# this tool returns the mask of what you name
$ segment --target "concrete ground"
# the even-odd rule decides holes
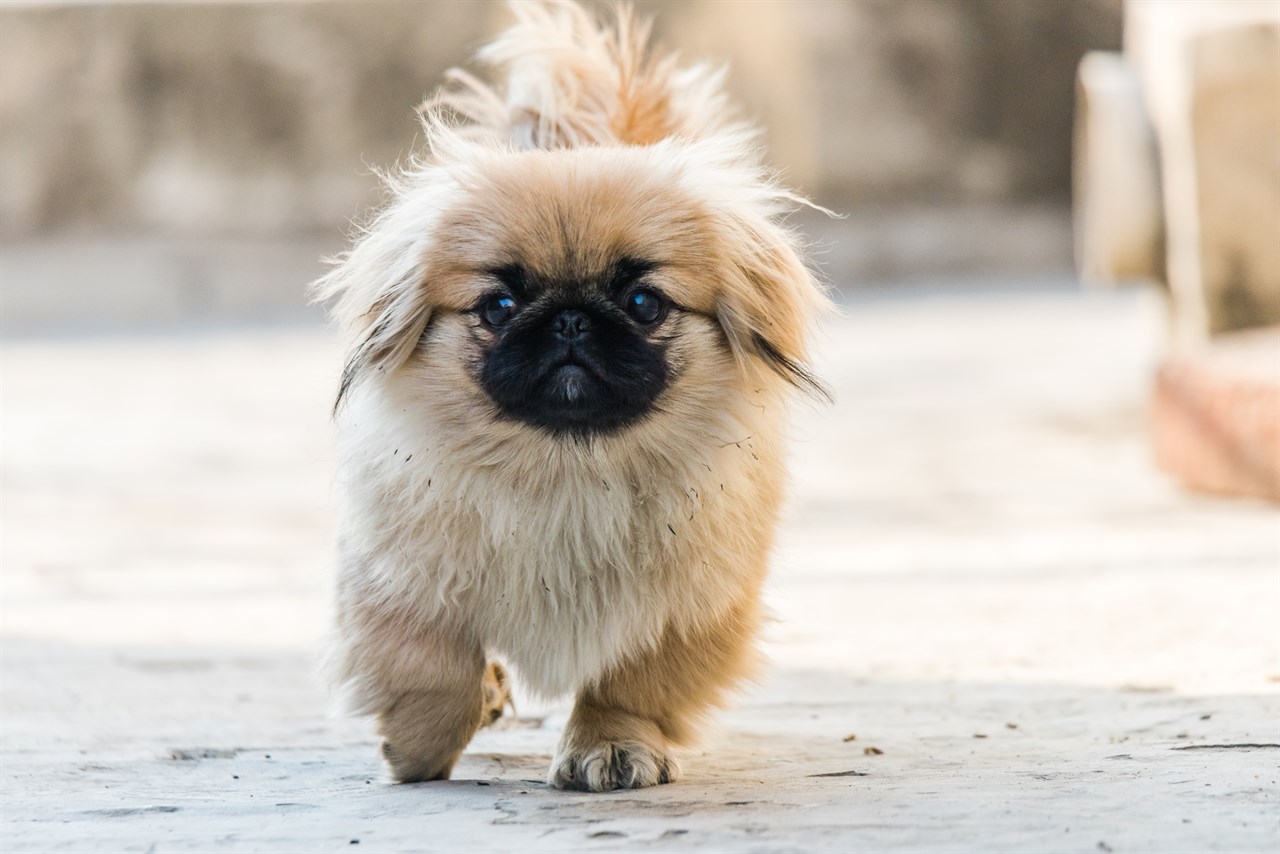
[[[839,395],[836,406],[803,409],[796,428],[794,497],[773,572],[770,676],[724,713],[677,785],[601,796],[551,791],[542,783],[568,704],[522,705],[520,725],[481,732],[449,783],[388,785],[367,722],[328,718],[312,658],[324,621],[332,536],[328,410],[338,359],[330,335],[312,328],[121,337],[8,340],[3,346],[3,831],[3,851],[565,851],[572,850],[825,851],[1275,851],[1280,840],[1280,514],[1275,506],[1188,496],[1151,467],[1143,434],[1143,405],[1162,334],[1162,313],[1153,293],[1081,293],[1060,282],[861,292],[825,327],[824,370]]]

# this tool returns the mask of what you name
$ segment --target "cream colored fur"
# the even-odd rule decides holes
[[[378,716],[392,773],[400,780],[444,778],[485,715],[481,684],[487,655],[502,655],[529,689],[548,696],[576,691],[577,702],[549,779],[557,786],[599,790],[667,782],[678,775],[673,749],[691,739],[701,716],[753,667],[759,596],[783,490],[785,407],[796,382],[803,383],[808,323],[825,299],[799,258],[796,240],[776,219],[799,199],[775,184],[758,161],[749,132],[728,120],[718,73],[645,53],[646,31],[624,9],[614,30],[600,30],[576,5],[519,3],[516,26],[482,52],[504,81],[492,88],[456,71],[453,88],[423,108],[430,149],[388,180],[393,198],[316,288],[350,338],[349,358],[338,408],[342,518],[337,622],[329,670],[351,711]],[[664,326],[675,376],[653,415],[621,432],[569,439],[503,418],[477,383],[474,371],[487,334],[466,311],[492,285],[480,271],[514,257],[540,271],[601,271],[620,253],[658,259],[657,283],[689,310],[673,313]]]

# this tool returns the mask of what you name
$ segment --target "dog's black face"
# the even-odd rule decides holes
[[[653,265],[624,258],[603,276],[552,280],[541,278],[516,264],[489,271],[496,285],[472,310],[491,339],[483,354],[479,374],[480,384],[505,416],[559,434],[586,435],[618,430],[649,415],[672,378],[663,328],[676,306],[645,279]]]

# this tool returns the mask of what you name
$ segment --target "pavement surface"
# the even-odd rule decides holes
[[[339,357],[330,334],[314,327],[5,341],[3,359],[2,817],[0,850],[17,851],[1017,851],[1276,851],[1280,839],[1280,513],[1274,505],[1190,496],[1152,468],[1144,433],[1144,408],[1163,337],[1163,310],[1152,292],[1081,293],[1063,281],[862,291],[824,328],[823,367],[839,402],[797,413],[794,496],[774,563],[769,675],[722,715],[676,785],[603,795],[555,792],[542,783],[569,705],[520,703],[520,721],[479,734],[449,782],[396,786],[386,782],[368,721],[331,718],[313,668],[333,560],[328,409]]]

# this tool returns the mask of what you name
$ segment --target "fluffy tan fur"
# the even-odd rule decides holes
[[[430,149],[389,179],[393,198],[316,288],[350,338],[338,415],[343,506],[337,622],[329,669],[352,711],[377,715],[392,773],[399,781],[445,778],[491,706],[482,687],[487,655],[503,656],[530,690],[549,696],[575,690],[577,700],[549,777],[553,785],[594,791],[656,784],[677,778],[674,749],[690,741],[703,714],[754,667],[760,592],[783,491],[785,407],[796,385],[815,385],[804,368],[809,321],[825,300],[778,217],[801,200],[775,184],[759,161],[750,132],[728,120],[718,72],[646,53],[647,29],[622,10],[615,28],[601,29],[573,4],[518,4],[516,25],[482,52],[502,81],[493,87],[455,71],[454,86],[423,109]],[[544,275],[592,276],[623,256],[652,258],[659,287],[685,308],[665,321],[674,378],[651,415],[624,430],[579,439],[556,435],[501,417],[474,374],[487,333],[467,311],[492,284],[483,271],[514,260]]]

